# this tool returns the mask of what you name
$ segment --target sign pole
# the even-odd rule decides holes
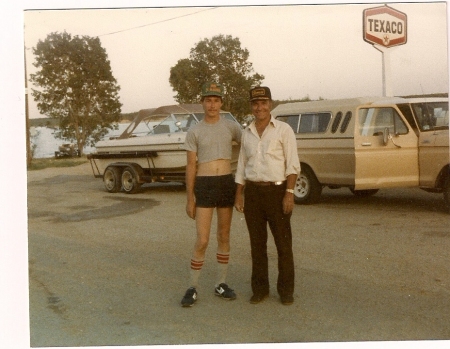
[[[390,54],[390,50],[382,46],[378,45],[373,45],[373,47],[380,51],[382,54],[382,83],[383,97],[392,97],[393,95],[393,90],[391,80],[391,73]]]
[[[382,53],[382,75],[383,97],[393,97],[393,91],[391,81],[391,72],[390,53],[389,48],[396,46],[405,44],[407,40],[407,15],[386,5],[378,7],[363,10],[363,39],[375,48]]]

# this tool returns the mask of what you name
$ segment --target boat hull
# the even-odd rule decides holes
[[[125,148],[120,149],[116,147],[113,151],[108,151],[104,148],[100,151],[89,155],[95,177],[102,177],[105,171],[108,166],[131,164],[139,165],[143,170],[145,175],[143,178],[144,182],[167,181],[185,181],[185,175],[187,160],[186,151],[175,146],[168,146],[163,149],[154,145],[149,146],[138,149],[132,150]],[[232,153],[231,166],[233,173],[236,171],[239,152],[239,146],[237,143],[233,145]]]

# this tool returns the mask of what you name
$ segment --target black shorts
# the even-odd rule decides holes
[[[227,175],[217,176],[197,176],[195,180],[194,192],[196,199],[196,206],[199,207],[211,208],[218,207],[233,207],[235,198],[236,185],[232,173]]]

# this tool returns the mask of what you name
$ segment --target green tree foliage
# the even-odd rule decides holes
[[[220,83],[224,86],[225,94],[223,109],[229,111],[239,119],[241,119],[250,112],[248,97],[248,92],[251,87],[260,85],[264,78],[261,74],[253,73],[252,63],[248,61],[249,55],[249,50],[241,48],[240,40],[229,35],[219,35],[209,39],[205,39],[199,42],[190,50],[190,58],[180,59],[176,65],[171,68],[169,81],[173,89],[177,93],[174,97],[178,103],[197,103],[200,99],[201,88],[203,83],[209,81]]]
[[[93,145],[105,135],[111,129],[115,129],[114,122],[119,121],[121,109],[118,93],[120,88],[112,74],[110,64],[105,50],[102,46],[99,39],[86,36],[72,36],[66,32],[62,33],[50,33],[44,41],[40,40],[33,50],[35,57],[34,66],[38,68],[37,73],[31,75],[30,81],[41,89],[32,89],[32,94],[39,110],[43,114],[59,120],[59,130],[55,133],[56,137],[70,141],[75,141],[81,151],[85,145]]]

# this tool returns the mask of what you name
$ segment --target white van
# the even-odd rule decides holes
[[[447,206],[450,207],[449,124],[448,98],[424,98],[366,97],[347,99],[288,103],[277,106],[272,112],[273,116],[289,124],[296,134],[301,171],[295,190],[295,201],[299,204],[307,204],[317,202],[324,186],[332,188],[347,187],[356,195],[365,196],[374,195],[380,188],[403,187],[419,187],[429,192],[442,193]]]

